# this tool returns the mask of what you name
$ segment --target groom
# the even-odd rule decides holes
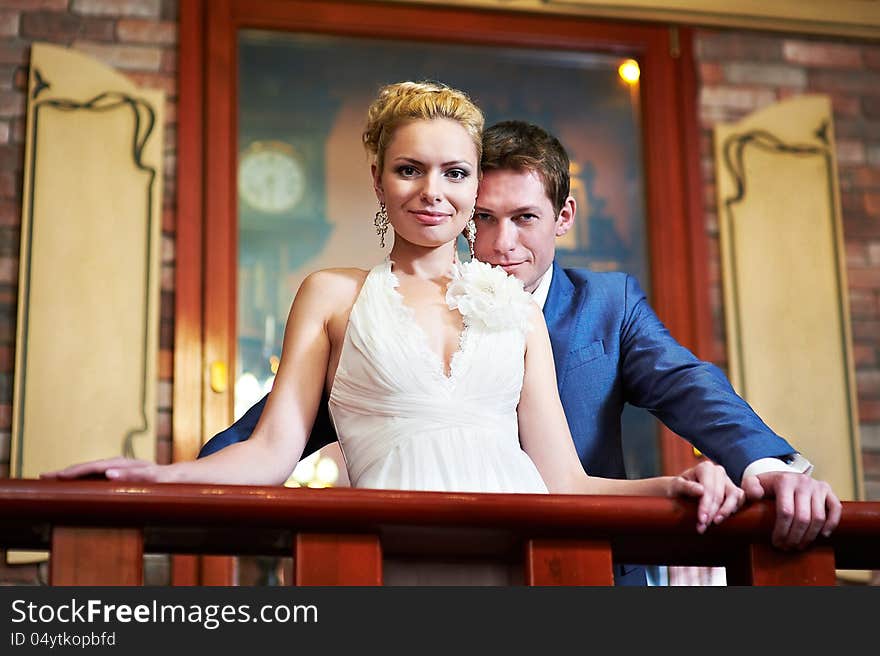
[[[580,460],[588,474],[625,479],[620,417],[626,402],[649,410],[676,433],[689,441],[710,459],[724,466],[732,479],[742,484],[749,498],[776,497],[777,517],[772,543],[781,548],[805,548],[819,533],[833,530],[840,516],[840,502],[827,484],[809,477],[810,463],[770,429],[734,391],[718,367],[699,360],[674,340],[654,313],[635,279],[623,273],[596,273],[580,269],[562,269],[555,261],[555,239],[571,229],[577,209],[569,188],[569,158],[557,139],[535,125],[507,120],[484,131],[482,172],[475,214],[477,225],[475,257],[503,268],[521,280],[543,309],[552,344],[560,396]],[[265,397],[229,428],[216,435],[203,446],[200,457],[249,437],[265,404]],[[336,438],[323,400],[305,455],[327,444]],[[614,566],[617,585],[645,585],[645,573],[642,567]]]

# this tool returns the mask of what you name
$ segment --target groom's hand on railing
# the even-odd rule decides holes
[[[161,470],[159,465],[149,461],[120,457],[103,459],[74,464],[63,469],[39,474],[41,479],[57,479],[61,480],[80,479],[102,479],[137,482],[161,482],[159,474]]]
[[[827,482],[814,479],[807,474],[777,471],[772,471],[744,478],[742,486],[749,501],[765,498],[776,498],[776,520],[772,536],[772,545],[784,550],[803,549],[809,546],[820,533],[827,538],[837,526],[841,516],[841,503]]]

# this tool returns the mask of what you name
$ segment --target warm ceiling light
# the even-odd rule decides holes
[[[634,84],[638,82],[640,75],[640,69],[638,63],[632,59],[628,59],[621,63],[618,69],[619,76],[628,84]]]

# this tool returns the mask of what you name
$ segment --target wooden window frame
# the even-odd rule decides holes
[[[426,5],[328,0],[180,0],[180,17],[176,285],[173,420],[173,460],[194,459],[203,441],[230,423],[233,405],[232,381],[235,358],[237,245],[236,163],[237,151],[237,32],[242,29],[262,29],[379,38],[413,38],[412,26],[443,26],[444,30],[418,30],[424,41],[588,51],[637,56],[642,70],[640,88],[643,117],[643,151],[647,228],[653,307],[675,337],[702,358],[710,359],[712,338],[696,100],[697,88],[691,29],[641,22],[601,21],[584,17]],[[174,583],[231,583],[228,559],[174,556]],[[660,444],[661,468],[667,473],[681,470],[697,461],[692,447],[662,426]],[[209,386],[211,364],[226,363],[229,377],[224,391],[212,391]]]

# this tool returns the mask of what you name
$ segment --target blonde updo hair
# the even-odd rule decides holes
[[[482,112],[465,93],[434,81],[411,82],[407,81],[383,86],[368,110],[367,124],[362,136],[363,143],[368,152],[375,157],[377,167],[381,171],[384,164],[384,154],[397,128],[404,124],[417,120],[448,119],[458,122],[469,134],[476,148],[478,163],[482,154],[482,135],[484,120]]]

